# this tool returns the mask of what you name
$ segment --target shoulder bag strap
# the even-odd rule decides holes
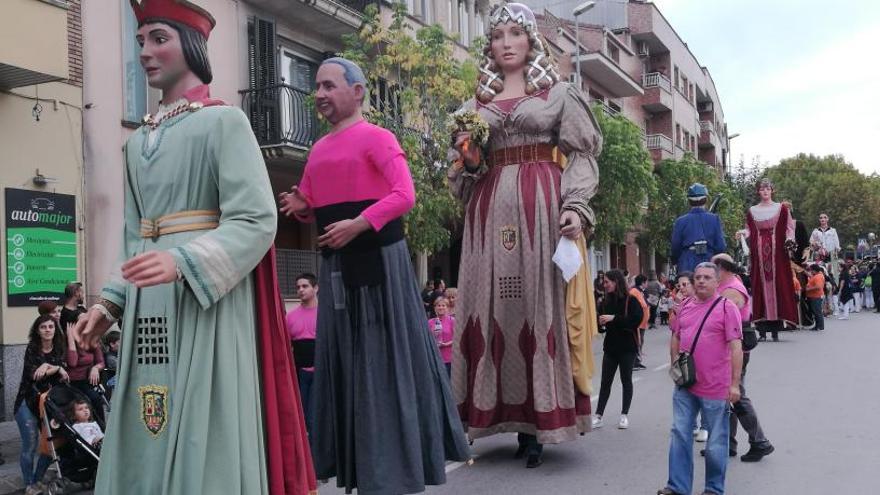
[[[690,354],[693,355],[698,340],[702,331],[704,325],[709,316],[720,301],[724,299],[723,297],[718,297],[713,303],[708,310],[704,316],[697,333],[695,337],[690,350]]]

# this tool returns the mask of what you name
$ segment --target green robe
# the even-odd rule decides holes
[[[122,279],[117,266],[101,295],[124,309],[119,372],[95,493],[136,495],[220,493],[253,495],[268,492],[257,347],[252,271],[273,243],[277,226],[276,209],[265,165],[246,116],[235,107],[211,106],[170,118],[157,128],[151,142],[147,125],[130,136],[125,148],[125,225],[120,263],[148,250],[166,250],[173,255],[185,280],[140,290]],[[220,210],[218,229],[167,234],[154,240],[140,237],[140,220],[191,210]]]

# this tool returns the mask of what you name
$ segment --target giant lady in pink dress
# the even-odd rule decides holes
[[[476,98],[465,103],[463,111],[476,112],[490,129],[486,147],[470,146],[467,131],[453,135],[460,162],[449,171],[452,190],[465,204],[465,222],[460,270],[457,320],[461,329],[455,335],[452,376],[454,396],[472,439],[503,432],[519,432],[518,457],[528,453],[528,468],[541,464],[542,444],[565,442],[590,429],[589,378],[580,382],[573,378],[574,353],[566,320],[566,284],[551,258],[561,236],[577,239],[596,222],[589,203],[598,186],[597,156],[601,148],[601,134],[583,93],[574,86],[562,82],[537,31],[534,14],[523,4],[509,3],[495,11],[490,21],[490,42],[485,51]],[[568,161],[564,169],[553,159],[556,147]]]

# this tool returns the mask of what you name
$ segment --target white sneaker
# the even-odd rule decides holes
[[[698,442],[706,442],[708,439],[709,433],[707,430],[703,429],[699,429],[698,433],[695,436],[695,440]]]
[[[619,421],[618,426],[619,429],[626,429],[629,427],[629,423],[627,415],[623,414],[622,414]]]
[[[601,415],[594,415],[591,422],[592,426],[592,428],[596,429],[602,427],[604,423]]]

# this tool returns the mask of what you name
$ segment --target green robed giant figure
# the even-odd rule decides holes
[[[95,489],[98,494],[154,495],[159,494],[314,494],[315,482],[289,351],[282,323],[272,248],[278,220],[266,168],[245,114],[210,97],[208,85],[212,78],[205,42],[216,21],[207,11],[185,0],[131,0],[139,25],[136,35],[141,48],[140,60],[150,85],[163,91],[158,113],[144,118],[144,125],[132,134],[124,148],[124,228],[120,258],[97,302],[73,330],[79,345],[91,348],[117,319],[122,329],[119,375]]]

